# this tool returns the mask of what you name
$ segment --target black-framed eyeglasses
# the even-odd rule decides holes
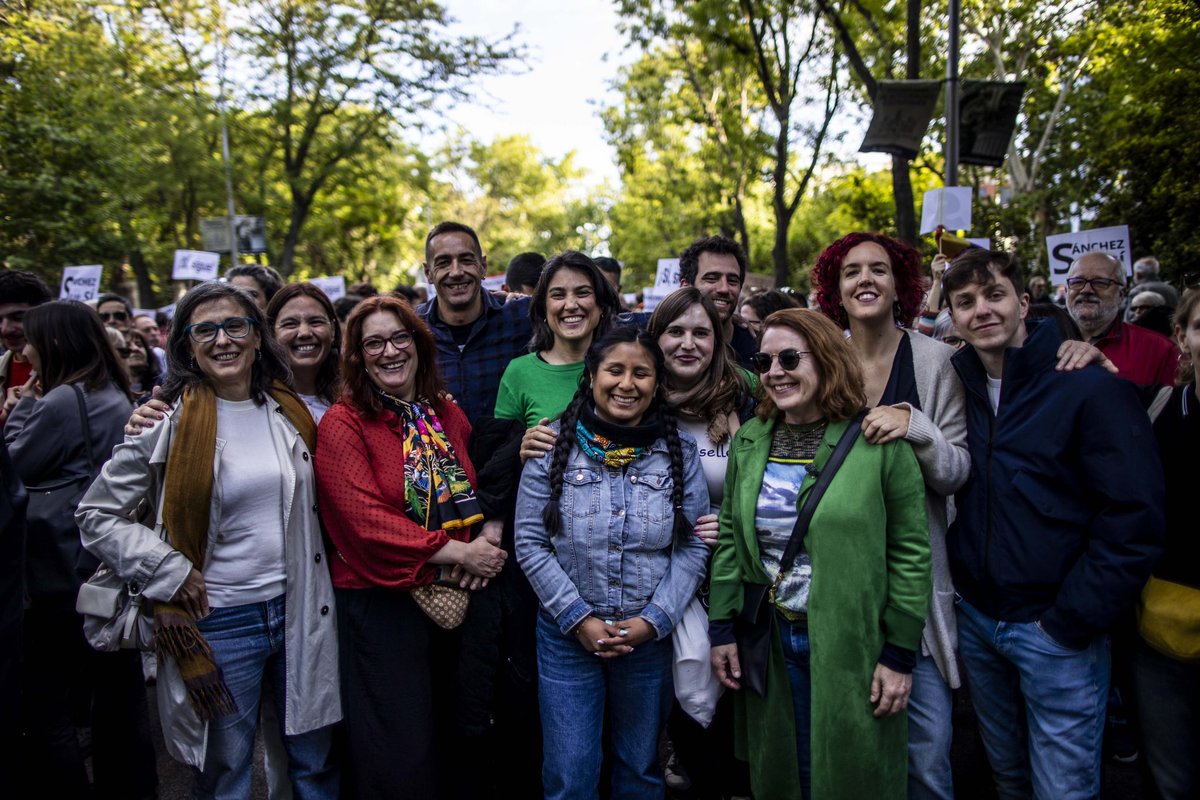
[[[762,374],[769,372],[773,361],[778,358],[781,368],[785,370],[794,370],[802,360],[811,357],[811,351],[799,351],[793,348],[788,348],[776,354],[764,352],[757,352],[751,356],[751,363],[757,373]]]
[[[115,349],[118,356],[124,359],[128,359],[131,354],[131,349],[128,347],[119,347]]]
[[[1183,282],[1186,288],[1191,289],[1200,287],[1200,272],[1195,272],[1191,273],[1186,273],[1183,277]]]
[[[123,322],[128,320],[128,314],[124,311],[116,311],[112,312],[99,312],[99,316],[103,322],[107,322],[112,321]]]
[[[385,350],[388,343],[392,344],[398,351],[406,350],[412,343],[413,337],[409,331],[397,331],[387,338],[373,337],[363,340],[361,346],[363,351],[368,355],[374,356],[382,354]]]
[[[233,339],[240,339],[246,337],[250,332],[253,326],[253,320],[247,317],[230,317],[220,323],[208,322],[194,323],[184,327],[184,333],[188,335],[194,343],[203,344],[215,341],[220,331],[224,331],[227,336]]]
[[[1093,292],[1099,292],[1113,286],[1117,286],[1121,285],[1121,281],[1101,277],[1087,278],[1076,276],[1067,278],[1065,282],[1068,288],[1079,291],[1085,286],[1090,286]]]

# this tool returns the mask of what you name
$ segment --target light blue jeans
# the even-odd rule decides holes
[[[284,640],[286,594],[264,602],[218,609],[196,624],[212,648],[216,662],[236,703],[236,711],[210,722],[204,768],[196,773],[194,797],[221,800],[243,800],[251,795],[251,763],[264,678],[269,673],[273,685],[277,710],[284,708],[286,675]],[[287,757],[287,772],[296,800],[336,800],[339,794],[339,774],[331,759],[332,725],[297,735],[282,735]],[[281,711],[277,716],[282,726],[283,716]]]
[[[1001,799],[1036,797],[1040,800],[1070,800],[1099,797],[1101,777],[1101,749],[1110,679],[1109,643],[1106,636],[1097,637],[1084,650],[1074,650],[1057,643],[1036,623],[1002,622],[989,617],[962,600],[957,607],[959,646],[968,676],[972,701],[978,718],[982,738]]]
[[[538,618],[536,633],[540,707],[544,746],[543,779],[546,800],[587,800],[597,798],[602,756],[602,731],[607,716],[613,761],[610,796],[615,800],[638,799],[659,800],[665,796],[664,780],[657,753],[658,742],[673,701],[671,670],[673,651],[670,637],[637,645],[632,653],[611,659],[599,657],[585,650],[573,636],[565,636],[544,612]]]
[[[942,677],[933,658],[923,655],[918,648],[916,664],[912,673],[912,689],[907,710],[909,734],[907,800],[953,800],[954,792],[950,754],[953,730],[952,726],[953,700],[951,689]]]

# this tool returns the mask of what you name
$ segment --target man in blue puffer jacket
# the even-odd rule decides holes
[[[959,645],[970,680],[972,697],[1000,797],[1079,798],[1099,796],[1102,735],[1110,677],[1107,629],[1132,606],[1162,549],[1165,534],[1163,477],[1150,424],[1132,385],[1094,365],[1073,373],[1055,371],[1061,337],[1053,322],[1025,326],[1028,297],[1024,294],[1019,264],[1008,255],[980,250],[963,254],[946,272],[943,284],[955,325],[969,346],[952,359],[966,389],[971,477],[956,495],[957,517],[947,541],[958,602]]]

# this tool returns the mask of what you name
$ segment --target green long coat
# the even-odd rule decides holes
[[[885,641],[912,650],[919,648],[932,587],[924,483],[915,457],[907,441],[871,446],[860,436],[820,502],[803,543],[813,562],[808,609],[812,678],[811,743],[813,799],[906,797],[907,718],[904,712],[885,719],[874,719],[869,698],[871,679]],[[741,611],[744,583],[771,583],[761,561],[753,519],[776,423],[754,419],[741,427],[731,444],[720,522],[720,537],[712,565],[710,619],[730,620]],[[790,688],[778,635],[774,636],[765,699],[743,689],[738,694],[738,753],[750,761],[753,793],[757,800],[800,800]],[[818,472],[829,458],[847,422],[830,423],[814,459]],[[798,501],[801,507],[815,480],[805,478]]]

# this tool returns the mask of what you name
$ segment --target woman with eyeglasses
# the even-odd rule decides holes
[[[334,602],[325,549],[316,512],[315,425],[305,404],[287,386],[288,366],[258,306],[237,287],[215,282],[197,286],[180,299],[167,345],[169,375],[160,393],[171,407],[163,422],[120,445],[81,503],[78,517],[85,547],[150,600],[158,655],[158,708],[169,753],[195,769],[194,795],[205,798],[244,798],[250,794],[251,760],[261,701],[275,702],[288,761],[287,768],[294,795],[307,798],[338,798],[340,776],[331,758],[332,725],[341,719]],[[262,685],[269,675],[275,696],[263,699]]]
[[[398,297],[381,295],[362,300],[347,319],[341,362],[343,394],[322,418],[316,466],[322,517],[334,548],[331,567],[337,603],[343,705],[348,743],[347,796],[359,798],[407,798],[431,800],[447,796],[462,776],[464,753],[454,746],[451,724],[456,721],[453,687],[457,661],[455,634],[441,629],[417,601],[444,572],[464,588],[481,589],[504,565],[506,553],[477,532],[484,518],[475,491],[475,469],[466,455],[470,426],[465,415],[446,393],[438,372],[434,337],[409,304]]]
[[[837,443],[867,399],[856,355],[838,328],[816,311],[785,309],[766,318],[754,362],[765,394],[754,419],[741,426],[731,445],[720,522],[720,538],[713,558],[709,614],[713,664],[724,685],[737,692],[743,710],[740,750],[749,757],[753,796],[776,798],[847,797],[903,797],[906,789],[908,671],[920,642],[932,587],[923,480],[910,444],[898,439],[872,446],[859,435],[817,504],[799,550],[789,564],[783,562],[798,516]],[[770,653],[763,696],[742,687],[742,669],[734,627],[750,584],[769,586]]]
[[[157,780],[140,659],[135,652],[99,653],[92,651],[84,638],[81,617],[75,610],[75,595],[96,564],[81,548],[79,531],[71,521],[64,527],[39,512],[31,514],[25,536],[23,587],[27,602],[24,614],[23,731],[28,743],[28,769],[48,796],[148,797],[154,793]],[[25,357],[34,370],[4,428],[5,444],[12,463],[33,499],[56,486],[76,485],[76,500],[122,439],[121,426],[130,409],[127,375],[95,311],[76,301],[54,301],[28,309],[24,314]],[[93,738],[91,788],[76,733],[72,697],[77,694],[86,698]]]

